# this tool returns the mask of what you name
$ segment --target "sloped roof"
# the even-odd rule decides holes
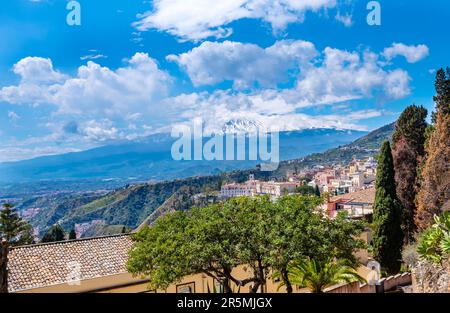
[[[118,274],[126,272],[126,263],[128,259],[128,251],[131,249],[133,242],[128,234],[65,241],[52,243],[31,245],[12,248],[9,254],[8,260],[8,267],[9,273],[8,277],[9,291],[13,292],[71,282],[79,272],[79,280],[85,280],[110,275]]]
[[[375,195],[375,188],[367,188],[369,189],[365,189],[355,192],[346,194],[335,196],[330,199],[330,202],[336,202],[340,201],[347,202],[352,202],[365,203],[372,204],[374,203]]]

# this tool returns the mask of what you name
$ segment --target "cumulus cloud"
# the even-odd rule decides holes
[[[289,103],[282,95],[275,92],[267,92],[251,95],[222,91],[217,91],[212,93],[204,92],[200,93],[182,94],[164,101],[164,106],[178,108],[183,105],[184,109],[180,115],[172,116],[170,125],[185,124],[200,117],[205,123],[205,132],[211,132],[220,133],[230,121],[248,121],[264,129],[286,131],[311,128],[365,129],[358,122],[365,119],[380,116],[384,113],[379,110],[360,110],[349,113],[335,114],[326,114],[315,116],[297,112],[295,103]],[[157,129],[156,131],[170,131],[169,127]]]
[[[410,78],[406,71],[399,69],[392,71],[388,71],[382,68],[379,64],[378,55],[369,51],[365,51],[362,55],[357,52],[352,52],[344,51],[327,47],[322,54],[324,55],[323,62],[318,66],[312,67],[307,71],[302,74],[297,83],[296,89],[300,98],[307,104],[325,104],[374,96],[373,93],[381,93],[391,99],[397,99],[408,95],[410,92],[409,84]]]
[[[244,121],[267,128],[273,127],[279,130],[294,130],[314,127],[318,128],[363,129],[361,121],[385,114],[382,110],[362,110],[354,109],[352,100],[365,99],[398,99],[410,94],[410,77],[406,71],[386,61],[384,53],[378,54],[369,50],[347,51],[328,47],[319,52],[312,43],[299,40],[281,40],[268,47],[229,41],[219,42],[206,42],[182,54],[168,56],[167,60],[175,62],[187,73],[195,86],[214,85],[230,80],[234,87],[224,90],[214,88],[201,92],[196,89],[184,94],[170,93],[173,78],[165,71],[160,69],[156,61],[144,53],[137,53],[118,68],[112,69],[91,61],[80,67],[75,75],[64,74],[55,69],[50,59],[30,57],[20,60],[12,69],[21,78],[18,84],[0,88],[0,100],[11,104],[46,105],[33,109],[47,111],[49,104],[54,114],[49,115],[47,127],[51,134],[42,138],[27,139],[20,143],[14,143],[8,146],[24,149],[30,146],[37,146],[44,149],[52,144],[60,145],[61,151],[75,147],[91,147],[110,140],[133,139],[153,133],[170,132],[172,126],[181,123],[187,123],[200,116],[206,123],[207,131],[219,132],[232,121]],[[308,114],[305,107],[320,106],[321,114]],[[346,109],[332,110],[346,105]]]
[[[290,70],[297,70],[301,65],[305,65],[319,54],[312,43],[298,40],[294,41],[291,40],[277,41],[275,44],[265,49],[253,44],[246,44],[238,42],[225,41],[221,43],[217,42],[205,42],[188,52],[178,55],[168,55],[167,60],[175,62],[187,72],[191,80],[195,86],[212,85],[228,80],[233,81],[235,87],[240,88],[247,88],[256,83],[264,87],[273,87],[280,83],[286,82],[289,77]]]
[[[87,140],[97,142],[102,142],[110,140],[118,139],[123,136],[116,127],[114,127],[112,122],[108,119],[104,119],[99,121],[93,120],[88,121],[84,123],[78,127],[78,133],[86,138]]]
[[[414,46],[415,45],[406,45],[402,43],[393,43],[391,47],[386,48],[383,53],[384,57],[389,61],[398,56],[402,56],[405,57],[408,63],[415,63],[423,59],[429,55],[429,49],[426,45],[422,44]]]
[[[169,55],[168,60],[176,62],[180,67],[186,71],[195,86],[208,85],[214,85],[226,81],[232,81],[235,89],[243,89],[256,85],[268,88],[273,88],[295,76],[296,86],[276,93],[297,107],[334,103],[366,97],[370,97],[377,93],[391,99],[397,99],[410,94],[409,82],[410,78],[406,71],[399,69],[391,71],[385,70],[377,54],[370,51],[359,52],[355,51],[351,52],[327,47],[321,54],[317,51],[312,43],[304,41],[282,40],[265,49],[255,45],[226,41],[221,43],[205,42],[190,51],[177,56]]]
[[[13,72],[21,77],[21,81],[23,84],[44,83],[52,83],[59,82],[65,79],[66,76],[57,71],[54,70],[52,62],[49,58],[35,57],[27,57],[22,59],[13,66]]]
[[[312,11],[316,12],[321,9],[335,8],[338,0],[219,0],[214,1],[206,0],[154,0],[152,10],[138,16],[139,20],[133,24],[138,30],[145,31],[151,29],[167,32],[183,40],[189,40],[198,41],[209,37],[224,38],[232,34],[232,28],[228,25],[234,21],[246,18],[253,19],[260,19],[270,24],[275,32],[285,29],[289,23],[303,22],[307,11]]]
[[[128,60],[126,66],[114,70],[100,65],[92,61],[88,61],[86,65],[79,67],[77,75],[73,77],[63,75],[53,69],[51,61],[47,59],[29,57],[21,60],[14,66],[14,72],[21,77],[20,85],[3,87],[0,91],[0,100],[15,104],[28,104],[32,105],[47,104],[56,105],[61,113],[79,114],[100,113],[108,115],[125,114],[137,108],[141,110],[162,97],[166,96],[172,79],[168,73],[159,69],[157,62],[145,53],[136,53],[132,58]]]

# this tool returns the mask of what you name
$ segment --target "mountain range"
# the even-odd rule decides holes
[[[131,141],[120,141],[104,146],[84,151],[57,155],[45,156],[17,162],[0,163],[0,185],[33,182],[86,180],[99,182],[99,186],[114,181],[119,185],[134,182],[167,180],[202,175],[210,175],[240,169],[253,167],[261,161],[177,161],[172,158],[171,147],[176,140],[168,134],[157,134],[140,139]],[[280,148],[280,160],[287,160],[302,157],[312,153],[323,151],[332,147],[348,143],[366,134],[366,132],[351,130],[321,129],[307,129],[298,131],[281,132],[279,136]],[[242,122],[228,125],[226,131],[240,129],[250,126]],[[246,154],[248,156],[248,139],[247,137]]]
[[[341,145],[327,150],[321,153],[313,153],[303,157],[281,162],[279,168],[273,172],[262,172],[255,168],[250,168],[243,170],[235,170],[207,176],[198,175],[189,178],[132,184],[104,193],[76,193],[68,195],[65,193],[48,196],[31,197],[17,206],[21,212],[31,208],[39,207],[41,211],[30,218],[31,224],[42,232],[55,223],[59,223],[66,229],[71,229],[76,224],[99,222],[92,225],[86,232],[90,236],[108,234],[119,231],[124,226],[133,229],[147,223],[152,223],[157,217],[174,210],[184,210],[193,205],[201,205],[208,201],[207,195],[211,192],[217,191],[224,182],[242,182],[246,180],[249,174],[254,174],[257,179],[278,179],[285,176],[287,171],[293,171],[316,165],[339,164],[347,164],[353,157],[362,158],[375,155],[384,140],[390,140],[395,126],[394,124],[390,124],[359,138],[348,144]],[[294,138],[301,137],[301,133],[294,133]],[[328,132],[321,130],[314,130],[318,132]],[[289,133],[284,135],[289,137]]]

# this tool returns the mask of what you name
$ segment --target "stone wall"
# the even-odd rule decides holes
[[[412,271],[413,277],[413,292],[420,293],[450,293],[450,262],[448,261],[441,265],[434,264],[427,261],[422,260],[417,262]]]
[[[381,279],[378,293],[379,292],[383,292],[395,291],[399,287],[411,285],[412,278],[410,273],[403,273],[405,274],[400,274]],[[361,284],[358,282],[347,284],[342,284],[328,288],[323,291],[326,293],[377,293],[377,288],[378,287],[366,284]]]

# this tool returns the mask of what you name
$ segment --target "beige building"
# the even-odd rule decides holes
[[[128,258],[128,252],[131,248],[133,243],[129,235],[115,235],[102,237],[74,240],[52,243],[32,245],[12,248],[9,257],[9,291],[15,293],[73,293],[90,292],[113,293],[146,293],[151,292],[188,293],[210,293],[214,291],[220,292],[220,284],[212,278],[202,274],[198,274],[187,276],[177,283],[171,285],[165,290],[148,290],[148,279],[132,277],[126,270],[126,265]],[[285,292],[284,288],[279,288],[279,282],[269,278],[266,285],[260,287],[260,292],[268,293]],[[247,266],[240,266],[234,269],[234,276],[240,279],[249,278],[251,269]],[[249,293],[250,285],[243,287],[232,286],[234,292]],[[370,271],[366,266],[362,266],[357,270],[361,276],[368,277]],[[367,261],[367,254],[362,251],[358,255],[362,261]],[[307,290],[295,287],[293,292],[308,292]]]
[[[256,188],[251,185],[243,184],[231,183],[233,184],[228,184],[224,185],[221,187],[220,196],[222,198],[229,198],[243,196],[248,196],[253,197],[256,193]]]
[[[361,218],[373,214],[373,207],[375,196],[375,188],[369,188],[350,193],[344,194],[332,197],[328,201],[324,206],[324,208],[327,212],[328,216],[332,218],[336,216],[339,211],[346,211],[350,217],[355,218]]]

